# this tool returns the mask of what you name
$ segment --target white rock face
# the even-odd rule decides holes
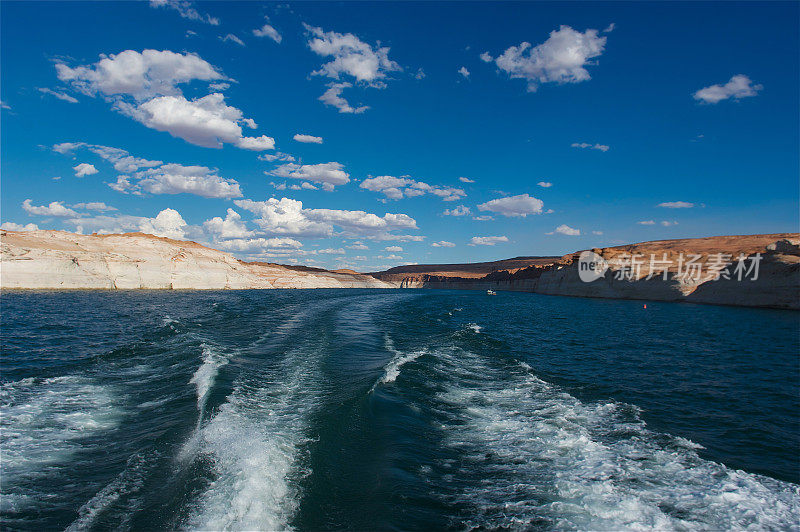
[[[395,288],[393,284],[386,283],[369,276],[281,266],[269,264],[241,262],[229,254],[191,242],[173,240],[140,233],[112,235],[80,235],[67,232],[42,230],[26,232],[0,231],[0,288],[71,289],[261,289],[284,288]]]

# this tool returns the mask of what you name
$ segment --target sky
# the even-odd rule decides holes
[[[577,250],[659,239],[798,231],[800,204],[798,3],[601,3],[435,3],[280,3],[155,0],[134,2],[1,2],[0,7],[0,200],[2,229],[57,229],[90,234],[140,231],[166,237],[197,241],[245,259],[372,271],[404,264],[470,262],[534,255],[560,255]]]

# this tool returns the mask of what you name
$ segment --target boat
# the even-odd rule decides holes
[[[496,292],[490,289],[487,290],[487,295],[496,295]]]

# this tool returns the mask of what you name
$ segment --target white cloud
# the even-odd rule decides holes
[[[763,85],[753,83],[748,76],[740,74],[733,76],[725,85],[714,85],[700,89],[693,94],[694,99],[702,101],[705,103],[714,104],[724,100],[732,98],[737,100],[743,98],[756,96],[758,91],[763,90]]]
[[[25,199],[22,204],[22,208],[31,215],[43,216],[66,217],[77,217],[80,215],[77,212],[64,206],[62,202],[52,202],[46,206],[35,206],[30,199]]]
[[[115,182],[108,185],[119,192],[162,194],[190,193],[204,197],[225,198],[242,197],[240,186],[236,180],[223,178],[217,175],[217,170],[202,166],[165,163],[131,156],[127,151],[117,148],[79,142],[55,144],[52,150],[64,154],[80,148],[85,148],[113,164],[116,171],[125,173],[119,176]]]
[[[430,245],[433,247],[446,247],[448,248],[455,247],[456,244],[452,242],[446,241],[437,241],[439,242],[434,242]]]
[[[245,46],[245,44],[243,40],[235,35],[230,33],[222,37],[219,38],[224,42],[228,41],[233,42],[241,46]]]
[[[653,220],[646,220],[644,221],[638,221],[637,224],[644,225],[655,225],[655,221]]]
[[[73,168],[77,177],[83,177],[89,175],[93,175],[98,173],[98,170],[91,164],[85,163],[81,163]]]
[[[360,114],[369,109],[369,106],[352,107],[345,98],[341,96],[343,89],[352,87],[352,84],[348,82],[344,82],[340,83],[332,83],[328,84],[328,89],[318,99],[327,105],[335,107],[339,110],[340,113],[356,114]]]
[[[274,27],[267,23],[265,23],[261,28],[255,29],[252,32],[254,36],[261,37],[267,37],[271,39],[277,43],[281,43],[282,37],[278,31]]]
[[[673,202],[664,202],[657,205],[659,207],[670,208],[674,209],[687,208],[691,208],[696,205],[693,203],[682,201],[675,201]]]
[[[186,0],[150,0],[150,6],[156,8],[163,7],[175,10],[183,18],[195,21],[203,22],[214,26],[219,25],[219,19],[206,14],[202,14],[195,9],[193,2]]]
[[[603,152],[607,152],[611,147],[607,145],[603,145],[598,143],[594,144],[584,142],[578,143],[571,143],[571,147],[583,149],[591,149],[598,150]]]
[[[458,180],[464,183],[475,183],[475,181],[466,177],[459,177]]]
[[[161,96],[147,101],[135,108],[128,108],[129,114],[135,119],[150,128],[165,132],[194,144],[211,148],[220,148],[227,142],[243,149],[258,151],[275,149],[274,139],[264,135],[260,137],[243,137],[241,123],[247,123],[239,109],[225,104],[225,96],[220,93],[213,93],[203,97],[189,101],[182,96]]]
[[[310,143],[323,144],[323,138],[321,137],[304,134],[295,134],[293,138],[295,141],[303,143]]]
[[[613,22],[612,21],[603,31],[603,33],[608,33],[612,32],[616,28],[616,24]]]
[[[223,178],[217,175],[216,171],[203,166],[186,166],[178,164],[165,164],[159,167],[143,170],[133,175],[140,181],[134,186],[136,190],[141,189],[152,194],[174,194],[187,193],[209,198],[234,198],[242,196],[239,183],[234,180]]]
[[[552,187],[552,183],[551,182],[547,182],[541,181],[537,183],[538,186],[544,188],[548,188]]]
[[[70,103],[78,103],[77,99],[63,92],[55,91],[51,89],[47,88],[38,88],[39,91],[44,94],[48,94],[53,96],[61,100],[66,101]]]
[[[457,217],[470,215],[471,213],[470,208],[463,205],[460,205],[452,209],[446,209],[442,214],[446,216],[453,216]]]
[[[0,229],[4,230],[15,231],[34,231],[40,229],[37,225],[33,223],[29,223],[25,225],[18,224],[13,222],[5,222],[0,225]]]
[[[665,221],[661,221],[661,225],[665,227],[674,226],[674,225],[678,225],[678,222],[676,221],[669,221],[663,220]]]
[[[603,235],[603,232],[601,231],[593,230],[592,233],[594,235]]]
[[[114,207],[108,205],[103,202],[85,202],[71,205],[73,209],[89,210],[94,211],[114,211],[119,210]]]
[[[535,92],[540,84],[551,82],[560,83],[576,83],[592,79],[585,67],[595,64],[592,60],[603,53],[607,37],[600,37],[597,30],[589,29],[582,33],[563,24],[559,29],[551,32],[549,38],[543,43],[533,47],[527,42],[523,42],[518,46],[511,46],[501,55],[495,59],[496,66],[513,78],[525,79],[528,84],[528,91]],[[491,56],[487,53],[480,56],[483,61],[491,60]]]
[[[270,162],[279,161],[293,162],[296,160],[295,157],[289,154],[281,152],[277,152],[273,154],[261,154],[257,156],[258,159]]]
[[[217,216],[203,222],[203,228],[217,239],[247,238],[253,236],[254,232],[247,228],[241,217],[235,210],[228,208],[225,219]]]
[[[305,27],[311,37],[308,43],[309,48],[317,54],[323,57],[332,57],[331,61],[322,65],[319,70],[312,72],[313,75],[320,75],[339,80],[342,74],[352,76],[357,81],[376,86],[382,86],[379,81],[386,78],[388,72],[401,70],[400,65],[388,58],[389,48],[376,46],[374,48],[351,33],[343,34],[332,31],[326,33],[319,27],[313,27],[306,24]]]
[[[293,163],[289,163],[281,165],[271,172],[271,174],[280,177],[299,179],[310,181],[333,187],[339,185],[344,185],[350,181],[349,174],[343,170],[343,164],[336,162],[330,162],[311,165],[301,165]]]
[[[553,231],[556,233],[565,235],[570,236],[580,236],[581,233],[579,229],[573,228],[565,224],[561,224]]]
[[[222,250],[238,252],[267,252],[278,249],[291,249],[296,250],[302,247],[302,243],[294,239],[286,237],[281,237],[277,238],[237,238],[221,241],[216,243]]]
[[[96,64],[72,68],[62,63],[56,64],[57,75],[60,80],[71,84],[74,89],[91,96],[101,95],[113,103],[114,109],[155,130],[167,132],[173,136],[201,146],[219,148],[226,143],[250,150],[274,149],[274,139],[263,135],[259,137],[245,137],[242,132],[242,123],[254,129],[255,123],[252,119],[244,118],[241,109],[226,105],[224,95],[218,92],[188,101],[177,86],[194,81],[223,82],[230,81],[210,64],[195,54],[182,54],[169,51],[145,50],[140,53],[132,50],[127,50],[115,55],[102,56]]]
[[[173,239],[185,239],[188,225],[176,210],[168,208],[163,210],[154,218],[125,215],[110,216],[102,215],[94,217],[74,218],[65,220],[66,223],[74,226],[77,232],[91,231],[101,234],[122,233],[136,231]]]
[[[403,248],[399,246],[389,246],[385,248],[385,251],[390,252],[403,252]]]
[[[471,239],[468,245],[473,246],[482,245],[489,246],[493,246],[499,243],[504,243],[510,240],[505,236],[487,236],[481,237],[475,236],[471,238]]]
[[[469,70],[465,67],[463,66],[459,68],[458,73],[464,77],[465,79],[469,78],[470,74]]]
[[[101,55],[101,60],[92,65],[72,68],[61,62],[55,65],[59,80],[69,83],[77,90],[90,96],[100,93],[107,96],[128,95],[139,101],[162,95],[176,95],[181,93],[177,86],[196,80],[205,81],[228,80],[225,76],[219,72],[210,64],[198,56],[190,53],[182,54],[166,50],[162,51],[147,49],[140,53],[133,50],[126,50],[117,54]]]
[[[495,199],[478,205],[479,211],[487,211],[494,212],[509,217],[525,217],[528,215],[542,214],[543,202],[537,198],[531,196],[527,194],[523,194],[509,197]]]
[[[356,241],[352,244],[346,247],[349,249],[358,250],[366,250],[370,248],[362,242],[360,241]]]
[[[380,240],[420,240],[425,237],[407,235],[397,235],[391,232],[402,229],[417,229],[416,221],[407,215],[387,213],[383,217],[363,211],[357,211],[326,209],[304,209],[301,201],[288,198],[271,198],[265,201],[235,200],[236,205],[257,215],[254,221],[266,234],[314,237],[332,237],[337,226],[341,231],[338,236],[350,237],[357,236]]]
[[[379,192],[391,199],[400,199],[404,197],[414,197],[423,195],[427,193],[438,196],[445,201],[455,201],[467,196],[463,189],[451,187],[445,187],[430,185],[424,182],[414,180],[408,177],[378,176],[377,177],[365,179],[360,185],[360,187],[374,192]]]
[[[478,221],[487,221],[494,220],[494,217],[489,215],[483,215],[479,216],[475,216],[471,219]]]
[[[490,63],[494,60],[490,53],[488,52],[484,52],[480,54],[480,59],[484,62]]]

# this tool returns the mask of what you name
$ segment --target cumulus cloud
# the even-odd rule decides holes
[[[175,239],[185,239],[188,226],[186,222],[176,210],[168,208],[159,212],[155,218],[124,215],[111,216],[103,215],[93,217],[75,218],[68,219],[64,222],[73,226],[78,233],[88,232],[95,232],[101,234],[123,233],[132,231],[150,234],[157,236]]]
[[[300,179],[322,184],[325,190],[329,190],[338,185],[344,185],[350,181],[349,174],[343,170],[343,164],[336,162],[330,162],[311,165],[301,165],[293,163],[287,163],[279,166],[270,174],[280,177]]]
[[[47,88],[38,88],[38,91],[44,94],[52,95],[58,99],[72,103],[78,103],[77,99],[63,92],[57,91]]]
[[[369,106],[362,106],[354,107],[341,95],[344,88],[352,88],[352,84],[348,82],[343,82],[341,83],[332,83],[328,84],[328,89],[318,99],[327,105],[332,106],[338,109],[340,113],[355,114],[360,114],[369,109]]]
[[[431,245],[433,247],[446,247],[448,248],[455,247],[456,244],[452,242],[442,240],[442,241],[433,242]]]
[[[22,208],[31,215],[43,216],[66,217],[76,217],[80,216],[77,212],[64,206],[62,202],[52,202],[48,205],[38,206],[32,204],[32,200],[27,199],[22,202]]]
[[[467,196],[463,189],[452,187],[445,187],[430,185],[424,182],[414,180],[408,177],[379,176],[366,179],[360,184],[360,188],[383,194],[388,198],[396,200],[405,197],[414,197],[426,194],[431,194],[439,197],[446,201],[455,201]]]
[[[235,180],[219,177],[217,170],[202,166],[165,163],[132,156],[127,151],[117,148],[80,142],[78,143],[61,143],[53,146],[54,151],[65,154],[78,149],[87,149],[113,164],[115,170],[122,173],[115,182],[108,184],[115,191],[139,194],[145,192],[153,194],[170,194],[189,193],[204,197],[225,198],[242,197],[239,183]]]
[[[304,24],[309,36],[308,47],[319,56],[331,59],[311,75],[324,76],[339,82],[343,77],[349,77],[361,85],[377,88],[384,88],[388,73],[401,70],[400,65],[389,58],[389,47],[381,47],[379,43],[374,47],[362,41],[352,33],[343,34],[332,31],[326,32],[321,28]],[[343,113],[360,113],[365,111],[367,107],[351,107],[341,95],[343,89],[352,87],[352,83],[332,83],[320,100],[339,109]]]
[[[216,243],[222,250],[236,252],[262,252],[278,249],[298,249],[302,247],[302,243],[294,239],[286,237],[280,237],[278,238],[235,238],[218,242]]]
[[[295,141],[303,143],[310,143],[323,144],[323,138],[321,137],[304,134],[295,134],[293,138]]]
[[[571,143],[571,147],[583,149],[591,149],[598,150],[603,152],[607,152],[610,148],[610,146],[597,143],[595,144],[583,142],[579,143]]]
[[[89,175],[93,175],[98,173],[98,170],[91,164],[85,163],[81,163],[73,168],[77,177],[83,177]]]
[[[697,91],[693,95],[694,99],[710,104],[714,104],[727,99],[733,99],[737,100],[743,98],[756,96],[758,92],[763,89],[763,85],[753,83],[748,76],[740,74],[732,77],[728,82],[723,85],[718,84],[703,88]]]
[[[256,157],[260,160],[271,162],[277,161],[288,162],[293,162],[296,160],[295,157],[289,154],[281,152],[277,152],[273,154],[261,154]]]
[[[347,246],[348,249],[359,250],[366,250],[370,248],[362,242],[360,241],[356,241],[351,244],[351,245]]]
[[[582,33],[562,24],[559,29],[551,32],[549,38],[543,43],[533,47],[529,42],[523,42],[518,46],[512,46],[494,60],[497,67],[511,78],[527,80],[527,90],[534,93],[541,84],[553,82],[559,84],[583,82],[592,78],[585,67],[596,64],[592,60],[603,53],[607,38],[599,36],[598,30],[588,29]],[[484,62],[490,62],[492,58],[487,52],[480,56]]]
[[[385,251],[390,252],[403,252],[403,248],[400,246],[389,246],[385,248]]]
[[[326,32],[319,27],[313,27],[306,24],[305,27],[311,37],[308,42],[309,48],[320,56],[333,58],[328,62],[323,64],[319,70],[312,72],[312,75],[319,75],[338,80],[344,75],[353,77],[356,81],[379,86],[378,81],[386,78],[388,72],[401,70],[400,66],[388,57],[389,47],[374,47],[362,41],[356,36],[350,33],[343,34],[332,31]]]
[[[484,62],[491,63],[494,59],[489,52],[482,52],[479,57]]]
[[[675,209],[686,208],[691,208],[696,205],[693,203],[682,201],[675,201],[673,202],[664,202],[657,205],[659,207]]]
[[[579,229],[573,228],[565,224],[561,224],[554,230],[555,231],[547,234],[553,234],[553,233],[566,235],[569,236],[580,236],[581,233]]]
[[[278,31],[274,27],[267,23],[265,23],[262,27],[253,30],[253,35],[257,37],[267,37],[271,39],[277,43],[281,43],[282,37]]]
[[[274,139],[267,136],[247,137],[242,134],[242,124],[255,129],[255,121],[243,117],[242,110],[226,105],[224,95],[218,92],[190,100],[184,97],[179,86],[193,81],[216,82],[229,80],[199,56],[190,53],[182,54],[169,51],[145,50],[141,52],[127,50],[115,55],[102,56],[96,64],[72,68],[63,63],[56,64],[58,78],[82,93],[92,96],[100,95],[112,102],[115,109],[148,127],[201,146],[219,148],[226,143],[250,150],[266,150],[274,148]]]
[[[182,18],[205,23],[216,26],[219,25],[219,19],[206,14],[201,14],[194,6],[193,2],[186,0],[150,0],[150,7],[159,8],[163,7],[177,11]]]
[[[25,225],[18,224],[13,222],[5,222],[0,225],[0,229],[4,230],[17,231],[34,231],[40,229],[37,225],[33,223],[29,223]]]
[[[254,221],[266,234],[273,235],[316,237],[345,236],[350,238],[355,236],[379,240],[418,240],[422,238],[409,235],[396,235],[394,231],[404,229],[417,229],[416,221],[407,215],[387,213],[383,217],[363,211],[356,211],[329,209],[305,209],[301,201],[288,198],[271,198],[265,201],[254,201],[249,199],[233,201],[237,206],[258,215]],[[338,227],[339,233],[335,232]]]
[[[533,197],[528,194],[523,194],[509,197],[495,199],[478,205],[479,211],[488,211],[497,213],[507,217],[525,217],[528,215],[542,214],[543,202],[537,198]]]
[[[678,225],[678,222],[676,221],[671,221],[663,220],[665,221],[661,221],[661,225],[665,227],[674,226],[674,225]]]
[[[96,211],[114,211],[119,210],[114,207],[108,205],[103,202],[84,202],[71,205],[73,209],[85,210]]]
[[[469,70],[465,67],[463,66],[459,68],[458,73],[466,79],[469,78],[470,74]]]
[[[463,205],[460,205],[452,209],[446,209],[442,214],[446,216],[453,216],[458,217],[463,216],[467,216],[471,214],[470,208]]]
[[[544,188],[548,188],[552,187],[552,183],[551,182],[547,182],[541,181],[537,183],[538,186]]]
[[[637,224],[644,225],[655,225],[655,221],[653,220],[646,220],[644,221],[638,221]]]
[[[482,245],[489,246],[493,246],[499,243],[504,243],[510,240],[505,236],[485,236],[481,237],[475,236],[470,239],[470,241],[468,245],[473,246]]]
[[[494,217],[489,215],[483,215],[479,216],[475,216],[471,219],[478,221],[487,221],[494,220]]]
[[[466,177],[459,177],[458,180],[464,183],[475,183],[475,181]]]

